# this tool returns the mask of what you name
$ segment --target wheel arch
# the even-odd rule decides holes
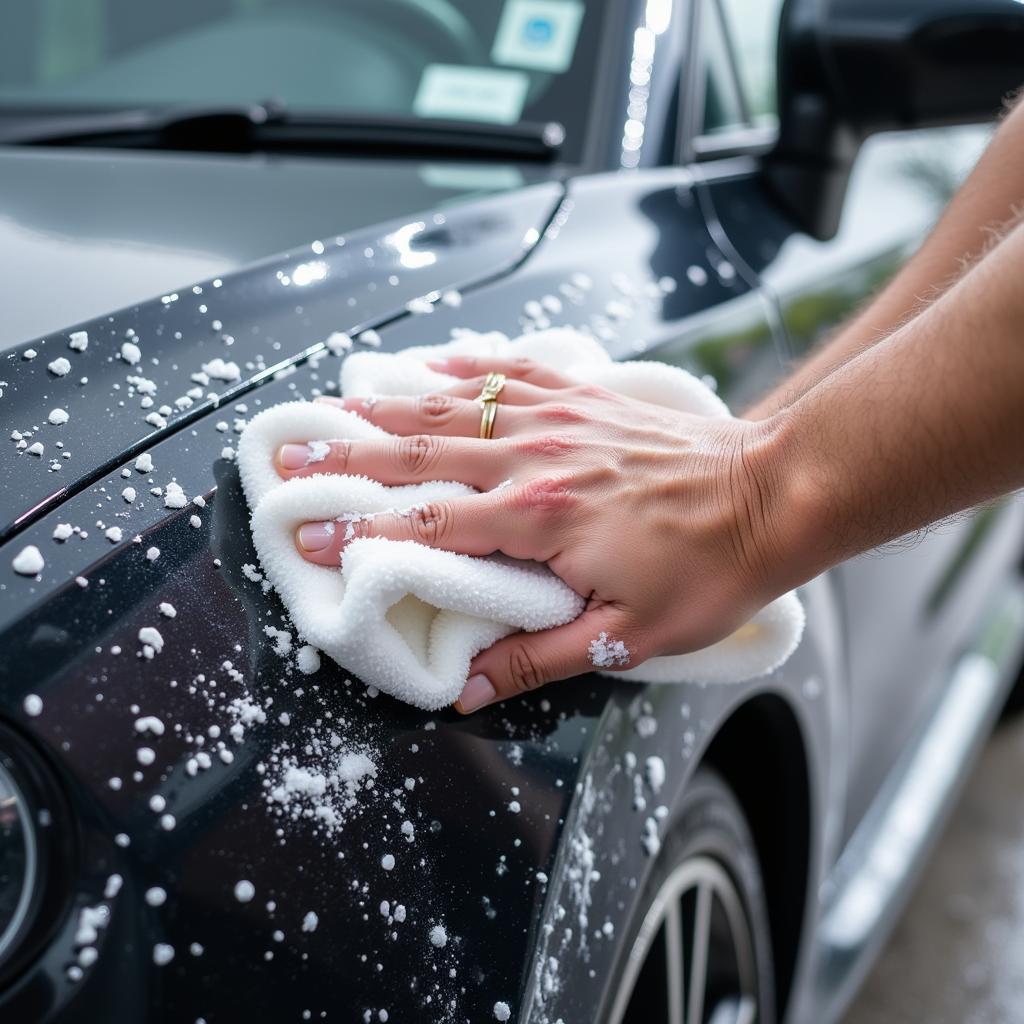
[[[763,693],[749,700],[733,712],[709,745],[700,763],[716,770],[732,790],[742,808],[755,843],[765,889],[773,951],[777,1016],[782,1021],[792,992],[805,917],[811,853],[812,800],[808,753],[800,722],[792,706],[780,694]]]

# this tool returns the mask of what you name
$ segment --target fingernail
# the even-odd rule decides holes
[[[427,361],[427,366],[436,370],[443,371],[449,367],[449,358],[440,358],[438,359],[432,359]]]
[[[345,408],[345,400],[339,397],[333,396],[319,396],[314,399],[314,401],[338,407]]]
[[[496,697],[495,689],[487,677],[482,674],[476,674],[468,678],[458,702],[463,712],[469,714],[488,704]]]
[[[289,443],[281,446],[278,451],[278,461],[281,467],[287,470],[295,470],[305,467],[309,460],[309,447],[304,444],[297,444]]]
[[[297,539],[300,546],[307,552],[315,552],[323,550],[331,543],[335,532],[335,524],[331,522],[323,522],[319,523],[305,523],[297,530]]]

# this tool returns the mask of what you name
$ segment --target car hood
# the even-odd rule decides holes
[[[0,294],[5,312],[0,328],[0,350],[203,279],[227,274],[246,264],[327,235],[332,236],[479,195],[501,192],[551,178],[552,169],[530,165],[434,162],[418,160],[339,158],[326,159],[266,156],[0,147],[0,249],[5,255]]]
[[[6,257],[1,289],[7,350],[0,358],[0,384],[5,420],[19,434],[0,451],[0,538],[10,534],[82,487],[111,464],[144,449],[314,351],[333,332],[357,333],[398,316],[413,299],[485,280],[515,265],[539,238],[564,192],[556,181],[529,183],[549,171],[505,165],[469,165],[352,159],[327,161],[182,155],[0,150],[0,246]],[[72,348],[70,334],[86,332],[87,349]]]

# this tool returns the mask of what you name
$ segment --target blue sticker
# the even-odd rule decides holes
[[[528,45],[534,46],[539,45],[543,46],[549,44],[554,34],[553,24],[547,19],[538,17],[531,19],[524,24],[523,31],[523,41]]]
[[[571,65],[585,6],[578,0],[508,0],[501,16],[491,54],[494,63],[556,73],[566,71]]]

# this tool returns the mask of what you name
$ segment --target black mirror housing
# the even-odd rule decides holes
[[[780,141],[765,160],[765,179],[803,230],[820,239],[830,238],[837,229],[848,177],[861,142],[870,134],[881,131],[988,121],[997,115],[1005,99],[1024,84],[1024,4],[1015,0],[787,0],[782,14],[779,42]]]

